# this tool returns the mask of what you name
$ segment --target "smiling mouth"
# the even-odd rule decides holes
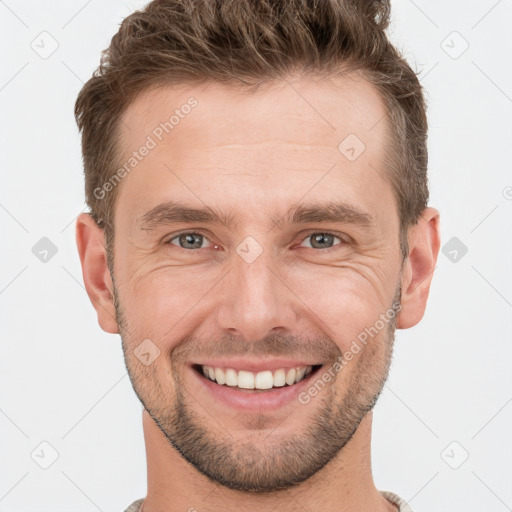
[[[285,368],[255,372],[208,366],[206,365],[195,364],[191,366],[200,376],[222,387],[229,387],[237,391],[253,393],[274,391],[279,389],[293,386],[317,373],[323,365],[298,366],[293,368]]]

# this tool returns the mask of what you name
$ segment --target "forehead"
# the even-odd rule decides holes
[[[390,187],[384,177],[383,161],[387,140],[387,120],[381,96],[373,86],[355,73],[334,79],[307,79],[294,77],[266,84],[252,94],[239,87],[215,83],[198,86],[163,86],[141,93],[124,113],[120,127],[120,163],[125,165],[135,152],[138,158],[121,185],[116,203],[116,210],[125,203],[129,204],[133,222],[163,200],[179,199],[194,205],[245,205],[244,211],[239,213],[256,219],[262,213],[261,205],[283,203],[283,212],[307,193],[309,199],[324,197],[328,201],[351,195],[351,203],[359,195],[362,202],[375,207],[376,194],[383,200],[393,200]],[[151,147],[140,157],[142,146]]]
[[[169,121],[175,112],[175,118],[171,122],[174,136],[180,124],[194,130],[197,141],[207,145],[220,144],[226,138],[240,143],[252,142],[263,135],[273,133],[283,139],[288,128],[292,132],[297,143],[315,142],[329,134],[326,143],[332,146],[345,132],[357,132],[364,140],[367,131],[374,131],[372,138],[380,135],[387,123],[379,123],[385,115],[385,108],[380,93],[359,74],[353,72],[343,76],[326,78],[300,78],[292,76],[286,79],[263,83],[255,93],[237,84],[230,85],[211,82],[204,85],[163,85],[141,92],[126,110],[120,128],[124,149],[137,145],[141,137],[151,133],[163,122]],[[296,129],[301,124],[302,138]],[[196,106],[189,108],[192,98]],[[241,130],[242,124],[251,131]]]

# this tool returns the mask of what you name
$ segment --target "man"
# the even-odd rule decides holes
[[[438,211],[428,206],[425,104],[418,78],[385,37],[390,9],[388,1],[321,0],[157,0],[125,19],[103,56],[101,66],[80,92],[75,113],[82,136],[87,201],[92,211],[77,218],[77,241],[85,285],[103,331],[121,334],[126,365],[134,390],[142,403],[148,478],[147,496],[133,503],[127,511],[397,511],[412,511],[397,494],[376,489],[370,468],[372,410],[388,376],[395,330],[415,326],[423,316],[440,244]]]

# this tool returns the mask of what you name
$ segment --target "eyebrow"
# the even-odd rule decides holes
[[[182,223],[197,223],[218,224],[226,226],[230,229],[234,229],[236,225],[232,216],[224,214],[210,207],[199,208],[191,207],[181,203],[173,201],[168,201],[158,205],[137,219],[140,229],[149,231],[163,225]]]
[[[297,224],[331,222],[340,222],[365,226],[369,225],[374,221],[374,217],[370,214],[354,206],[341,202],[329,202],[321,205],[300,205],[294,208],[285,216],[290,224]],[[275,219],[275,224],[282,224],[282,218],[280,219]]]
[[[174,201],[167,201],[156,206],[148,212],[137,218],[137,223],[141,230],[150,231],[162,226],[180,223],[190,224],[195,223],[215,224],[222,225],[233,231],[236,230],[237,223],[232,214],[225,214],[211,207],[196,208]],[[374,216],[354,206],[341,202],[329,202],[324,204],[300,204],[292,208],[284,215],[275,215],[271,217],[273,227],[282,225],[284,218],[290,224],[300,224],[333,222],[346,223],[369,227],[374,222]]]

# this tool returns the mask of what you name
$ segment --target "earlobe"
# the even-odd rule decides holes
[[[107,256],[105,247],[103,230],[98,226],[89,213],[81,213],[77,219],[76,226],[76,241],[81,263],[84,282],[87,293],[97,313],[100,327],[108,333],[117,334],[118,330],[113,299],[113,285],[107,263]]]
[[[423,318],[440,247],[440,214],[435,208],[427,207],[422,213],[418,223],[410,228],[408,233],[409,247],[409,255],[404,264],[404,269],[402,277],[402,295],[401,300],[402,308],[397,318],[397,328],[406,329],[415,326]]]

